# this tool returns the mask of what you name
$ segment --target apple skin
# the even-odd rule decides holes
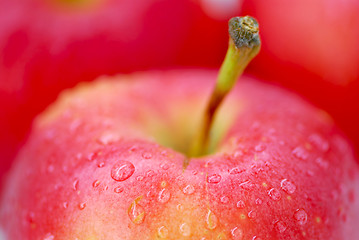
[[[64,0],[27,0],[23,1],[0,0],[0,104],[2,108],[0,114],[0,157],[2,161],[0,169],[0,177],[7,170],[19,147],[26,137],[34,117],[55,100],[59,92],[83,81],[90,81],[103,74],[113,74],[153,68],[165,68],[178,65],[219,66],[221,59],[226,50],[227,38],[225,21],[218,22],[206,16],[197,3],[191,0],[107,0],[98,2],[90,0],[86,0],[83,6],[72,6]],[[204,53],[211,47],[213,58],[203,58]],[[205,41],[201,39],[213,39],[213,41]]]
[[[354,0],[302,0],[293,1],[277,0],[272,1],[252,0],[245,0],[242,6],[243,14],[249,14],[256,18],[260,24],[261,30],[262,46],[261,51],[252,63],[250,71],[258,77],[277,83],[300,94],[319,107],[326,110],[334,119],[338,125],[348,136],[355,145],[356,150],[359,155],[359,96],[359,44],[359,14],[359,2]]]
[[[91,84],[83,84],[62,94],[59,100],[36,120],[31,135],[19,154],[9,177],[1,200],[0,223],[8,239],[237,239],[330,239],[334,240],[357,239],[359,235],[357,224],[359,220],[359,171],[350,145],[326,114],[296,96],[249,77],[242,77],[236,87],[226,100],[219,113],[217,129],[213,134],[218,135],[228,128],[214,155],[191,159],[187,168],[183,171],[183,163],[187,156],[173,149],[185,148],[189,145],[217,74],[211,71],[167,71],[118,76],[113,78],[104,77]]]

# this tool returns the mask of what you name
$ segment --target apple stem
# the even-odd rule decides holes
[[[261,44],[258,25],[257,21],[253,18],[249,16],[243,17],[235,17],[229,20],[229,46],[223,63],[220,69],[216,84],[213,90],[208,104],[203,116],[199,133],[195,138],[189,150],[189,157],[196,157],[208,154],[210,150],[209,148],[211,140],[211,134],[215,115],[221,103],[233,87],[238,79],[249,63],[259,52]],[[184,166],[188,165],[188,161]]]

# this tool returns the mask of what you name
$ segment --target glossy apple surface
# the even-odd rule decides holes
[[[262,78],[270,80],[299,93],[321,108],[326,110],[334,119],[339,126],[349,137],[355,143],[358,154],[359,152],[359,97],[359,39],[359,2],[354,0],[304,0],[292,1],[278,0],[272,1],[248,0],[243,2],[243,14],[249,14],[255,17],[261,25],[261,35],[263,42],[261,52],[253,62],[251,72]]]
[[[172,71],[147,73],[111,78],[103,78],[91,84],[83,84],[70,91],[65,92],[56,103],[37,119],[28,141],[18,156],[7,183],[1,202],[0,219],[2,228],[9,239],[229,239],[324,239],[341,240],[358,238],[359,204],[359,171],[354,159],[351,147],[326,114],[293,95],[249,77],[243,77],[223,105],[212,134],[217,143],[213,153],[207,156],[191,159],[187,168],[183,169],[187,151],[198,128],[199,121],[217,73],[208,71]]]
[[[154,68],[163,68],[178,65],[218,66],[225,51],[227,42],[226,25],[225,21],[219,23],[205,15],[196,2],[185,0],[106,0],[102,1],[92,0],[79,1],[56,0],[27,0],[23,1],[1,0],[0,5],[0,112],[0,156],[2,160],[0,175],[9,167],[10,161],[19,145],[27,134],[34,116],[40,112],[53,101],[61,90],[72,87],[79,82],[92,80],[100,75]],[[212,49],[213,58],[203,57],[208,48]]]

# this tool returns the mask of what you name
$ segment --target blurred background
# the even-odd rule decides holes
[[[330,114],[339,126],[351,140],[357,151],[359,150],[359,1],[355,0],[191,0],[0,0],[0,181],[2,181],[16,154],[29,133],[33,119],[53,101],[63,89],[74,87],[78,82],[94,80],[97,76],[157,69],[163,70],[177,68],[219,68],[225,54],[228,42],[227,23],[229,18],[239,15],[252,15],[259,21],[262,41],[262,49],[259,55],[249,66],[247,73],[294,91]]]

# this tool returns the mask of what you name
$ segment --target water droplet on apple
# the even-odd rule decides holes
[[[135,168],[133,164],[127,161],[122,161],[124,160],[120,161],[112,167],[111,172],[111,177],[116,181],[123,181],[131,177],[135,170]]]
[[[220,182],[221,180],[221,175],[217,174],[213,174],[208,176],[207,177],[207,182],[210,183],[215,184]]]
[[[188,194],[189,195],[194,193],[195,189],[192,185],[187,185],[187,186],[183,188],[183,192],[184,194]]]
[[[281,182],[281,186],[282,190],[289,194],[293,194],[296,190],[296,186],[293,183],[286,179],[283,179]]]
[[[167,238],[169,233],[168,229],[164,226],[162,226],[158,228],[158,236],[161,238]]]
[[[255,236],[251,239],[254,240],[262,240],[262,238]]]
[[[236,227],[232,229],[231,232],[231,233],[233,240],[242,240],[243,238],[243,230],[237,227]]]
[[[100,185],[100,181],[99,180],[95,180],[92,185],[93,185],[94,188],[96,188]]]
[[[306,211],[302,209],[298,209],[294,214],[294,218],[298,223],[300,225],[305,225],[307,221],[307,215]]]
[[[43,240],[54,240],[55,239],[54,235],[50,234],[52,233],[47,233],[44,238]]]
[[[166,163],[162,163],[160,166],[163,170],[168,170],[170,166]]]
[[[64,202],[63,205],[63,206],[66,210],[68,207],[68,202]]]
[[[321,168],[326,169],[328,168],[329,164],[329,163],[320,157],[315,160],[315,161]]]
[[[257,206],[258,205],[261,205],[263,203],[262,199],[258,198],[257,198],[255,202]]]
[[[106,145],[111,144],[120,140],[120,136],[117,134],[113,132],[104,132],[97,140],[99,144]]]
[[[55,168],[54,165],[50,164],[47,168],[47,172],[49,173],[53,173]]]
[[[140,175],[136,177],[137,182],[138,181],[142,181],[144,178],[144,176]]]
[[[239,200],[236,205],[238,209],[239,208],[241,209],[245,208],[245,203],[241,200]]]
[[[306,160],[309,156],[308,152],[302,147],[300,146],[298,147],[296,147],[292,152],[293,155],[298,158],[304,160]]]
[[[182,212],[184,208],[182,204],[178,204],[176,207],[178,211]]]
[[[258,152],[263,152],[266,148],[266,146],[262,144],[257,144],[259,145],[255,146],[255,151]]]
[[[142,152],[142,157],[145,159],[151,159],[153,157],[152,153],[148,152],[144,152],[143,154]]]
[[[277,221],[275,224],[275,228],[277,232],[282,233],[285,231],[286,231],[287,227],[282,221]]]
[[[216,228],[218,223],[218,219],[214,213],[210,210],[209,209],[206,216],[206,220],[207,228],[211,230],[212,230]]]
[[[181,235],[182,235],[186,237],[190,236],[191,234],[191,230],[190,226],[186,223],[184,223],[180,225],[180,230],[179,228]]]
[[[123,188],[119,186],[119,187],[114,188],[114,191],[115,193],[119,193],[123,192],[124,189]]]
[[[269,190],[268,194],[271,199],[277,201],[281,199],[281,193],[275,188],[271,188],[273,189]]]
[[[98,165],[98,168],[102,168],[106,165],[105,164],[104,162],[100,162]]]
[[[79,180],[77,179],[75,179],[73,183],[73,190],[77,191],[78,189]]]
[[[165,187],[164,189],[163,189],[159,192],[158,199],[159,202],[164,203],[168,202],[170,200],[171,194]]]
[[[317,134],[313,134],[308,138],[309,142],[316,146],[320,150],[324,152],[326,152],[328,151],[330,146],[328,141],[325,140],[321,135]]]
[[[83,202],[78,205],[78,206],[80,210],[82,210],[86,207],[86,203],[84,202]]]
[[[128,210],[128,215],[131,221],[136,224],[140,224],[143,223],[145,217],[145,213],[144,208],[140,205],[137,203],[139,202],[141,198],[137,198],[130,206]]]
[[[238,174],[239,174],[245,171],[245,169],[242,169],[238,167],[234,167],[236,168],[233,168],[228,172],[233,175]]]
[[[148,170],[146,173],[147,178],[148,177],[150,177],[154,176],[154,171],[152,170]]]
[[[257,215],[255,211],[251,210],[253,211],[248,212],[248,217],[251,219],[255,219]]]
[[[222,196],[220,200],[221,202],[221,203],[225,204],[229,202],[229,198],[226,196]]]

